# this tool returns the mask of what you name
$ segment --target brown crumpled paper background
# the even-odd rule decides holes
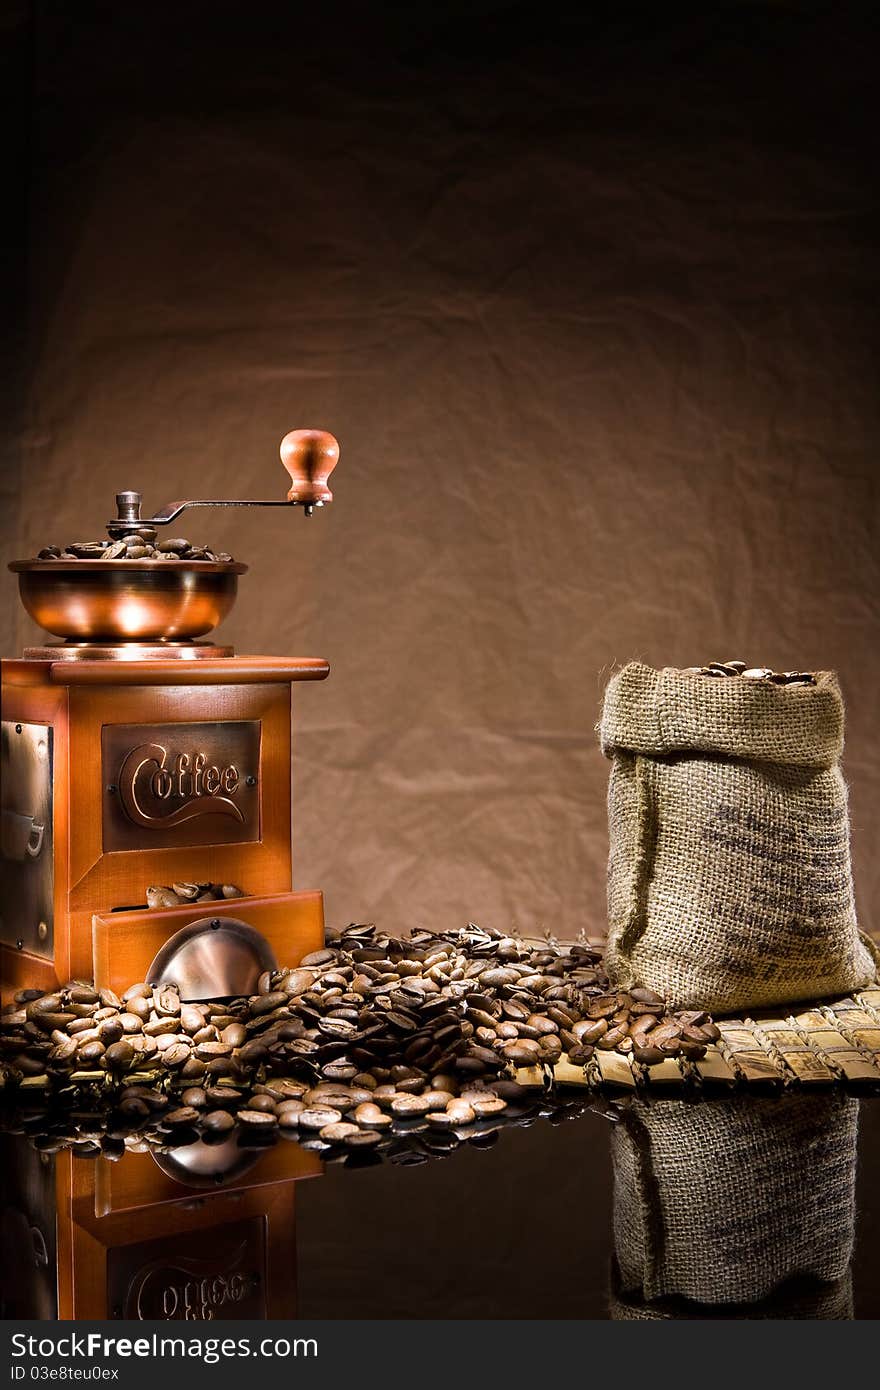
[[[140,488],[150,509],[181,495],[283,495],[277,441],[294,425],[328,427],[343,444],[333,507],[311,519],[275,512],[191,514],[181,532],[231,550],[252,565],[220,636],[242,652],[326,655],[331,680],[295,693],[295,886],[324,888],[330,922],[374,918],[393,931],[417,923],[599,932],[604,928],[607,769],[593,734],[603,685],[614,665],[634,656],[659,666],[735,656],[775,666],[837,668],[848,704],[847,750],[858,905],[864,926],[880,926],[878,698],[877,279],[871,52],[857,6],[741,4],[655,12],[610,5],[539,9],[482,2],[434,7],[191,3],[180,6],[34,5],[28,337],[5,486],[3,560],[100,534],[119,488]],[[7,575],[2,651],[36,640]],[[27,6],[15,34],[27,69]]]

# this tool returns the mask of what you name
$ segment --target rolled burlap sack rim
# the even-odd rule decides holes
[[[815,685],[782,685],[739,677],[712,678],[668,666],[658,670],[640,662],[630,662],[612,676],[606,689],[602,714],[597,730],[603,754],[611,758],[616,750],[655,757],[696,753],[822,769],[833,767],[841,756],[844,740],[844,707],[836,672],[815,672]]]

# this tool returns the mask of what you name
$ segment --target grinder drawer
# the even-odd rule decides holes
[[[121,994],[135,982],[156,982],[150,975],[180,984],[182,998],[199,999],[253,993],[260,973],[267,968],[296,965],[303,956],[324,947],[323,897],[320,891],[301,891],[262,897],[246,897],[160,909],[144,909],[95,914],[92,920],[95,984]]]

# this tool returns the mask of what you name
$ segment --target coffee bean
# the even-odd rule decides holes
[[[205,1024],[205,1014],[198,1006],[191,1004],[182,1004],[180,1012],[180,1025],[185,1032],[191,1035],[198,1033]]]
[[[471,1107],[478,1119],[487,1118],[504,1112],[507,1108],[507,1103],[500,1096],[488,1095],[483,1098],[475,1098],[470,1100]]]
[[[341,1112],[330,1107],[314,1107],[302,1110],[299,1115],[299,1125],[301,1129],[317,1132],[326,1125],[343,1120]]]
[[[642,1003],[657,1007],[658,1009],[662,1009],[664,1001],[661,996],[652,991],[642,987],[634,987],[629,992],[633,1000]]]
[[[343,1114],[357,1103],[356,1094],[353,1090],[341,1087],[331,1082],[323,1082],[318,1085],[306,1091],[302,1097],[307,1106],[338,1108]]]
[[[353,1037],[357,1032],[356,1026],[348,1020],[328,1017],[319,1020],[318,1027],[321,1032],[328,1036],[348,1039]]]
[[[110,1071],[123,1071],[129,1067],[133,1061],[136,1052],[127,1040],[113,1042],[106,1050],[104,1057],[104,1064]]]
[[[483,972],[480,977],[481,984],[495,989],[515,984],[520,980],[517,972],[508,967],[492,967]]]
[[[75,984],[68,990],[68,1002],[72,1004],[89,1005],[98,1003],[99,999],[97,992],[90,986],[82,984]]]
[[[193,901],[199,896],[200,888],[198,884],[184,881],[177,881],[172,883],[171,890],[181,899],[185,901]]]
[[[68,1038],[58,1042],[50,1055],[51,1060],[54,1064],[63,1065],[72,1063],[77,1054],[78,1048],[77,1042],[75,1038]]]
[[[286,993],[279,991],[271,991],[270,993],[257,997],[251,1005],[251,1012],[253,1016],[258,1017],[269,1013],[287,1003],[288,997]]]
[[[352,1118],[357,1125],[369,1130],[376,1130],[389,1127],[392,1120],[374,1103],[367,1102],[357,1105],[352,1113]]]
[[[74,542],[66,548],[65,554],[81,559],[100,559],[108,543],[101,541],[99,542]]]
[[[153,991],[153,1006],[156,1013],[161,1017],[179,1017],[181,1010],[181,1005],[177,987],[172,985],[163,985]]]
[[[466,1125],[472,1123],[476,1117],[473,1108],[465,1100],[453,1099],[448,1103],[445,1114],[457,1125]]]
[[[329,1143],[340,1143],[350,1137],[363,1132],[359,1130],[357,1125],[343,1121],[326,1125],[319,1132],[319,1137]]]
[[[146,998],[147,999],[151,998],[152,990],[150,985],[144,982],[140,982],[130,986],[122,996],[122,1004],[127,1007],[130,1007],[132,1001],[136,999]]]
[[[427,1114],[432,1107],[430,1103],[423,1096],[403,1094],[392,1100],[391,1107],[392,1115],[399,1119],[407,1119]]]
[[[238,1110],[237,1119],[240,1124],[244,1124],[247,1128],[260,1129],[271,1129],[279,1124],[276,1115],[272,1112],[261,1111],[250,1108]]]
[[[150,1037],[157,1037],[165,1033],[177,1033],[178,1023],[177,1019],[168,1017],[152,1020],[144,1024],[143,1031],[144,1035]]]
[[[121,1016],[116,1016],[102,1020],[98,1027],[99,1038],[107,1045],[119,1041],[125,1031]],[[136,1019],[135,1022],[139,1029],[139,1023]]]
[[[619,1010],[618,995],[612,996],[601,996],[589,1002],[586,1009],[586,1014],[589,1019],[598,1021],[608,1019]]]
[[[150,1107],[141,1096],[131,1095],[120,1100],[118,1107],[119,1114],[126,1122],[135,1123],[148,1118],[151,1112]]]
[[[36,1022],[39,1029],[45,1032],[66,1029],[68,1025],[76,1020],[76,1015],[68,1012],[51,1013],[47,1012],[42,1014]]]
[[[209,1133],[218,1134],[230,1132],[235,1126],[235,1120],[232,1114],[222,1109],[212,1109],[205,1115],[202,1123],[204,1128]]]
[[[48,994],[37,997],[27,1004],[25,1011],[26,1021],[38,1022],[44,1014],[56,1014],[62,1011],[63,1001],[61,994]]]
[[[219,1058],[224,1059],[230,1057],[234,1048],[229,1044],[217,1041],[205,1041],[195,1045],[195,1055],[198,1059],[207,1063]]]
[[[246,1101],[244,1109],[255,1110],[270,1114],[275,1114],[276,1108],[276,1103],[271,1096],[264,1094],[255,1094]]]
[[[233,1048],[241,1047],[247,1041],[247,1036],[246,1031],[243,1025],[239,1023],[232,1023],[223,1029],[220,1035],[220,1040],[225,1044]]]
[[[504,1042],[501,1056],[519,1066],[530,1066],[535,1064],[539,1050],[536,1044],[530,1040]]]
[[[240,1092],[232,1086],[226,1085],[206,1084],[204,1088],[207,1102],[212,1107],[225,1108],[240,1099]]]
[[[192,1106],[182,1106],[165,1114],[162,1119],[163,1125],[174,1128],[195,1123],[199,1118],[199,1112]]]
[[[306,1108],[302,1101],[290,1100],[278,1106],[277,1113],[278,1122],[283,1128],[298,1128],[300,1114]]]
[[[162,1061],[164,1066],[170,1069],[175,1069],[182,1067],[190,1061],[192,1055],[189,1046],[184,1043],[175,1041],[162,1052]]]
[[[148,887],[146,891],[147,905],[149,909],[161,909],[179,906],[180,900],[172,889],[163,887]]]
[[[595,1043],[608,1032],[609,1026],[605,1018],[593,1020],[580,1020],[573,1025],[571,1031],[582,1045]]]

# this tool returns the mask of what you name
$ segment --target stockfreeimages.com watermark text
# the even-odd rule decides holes
[[[66,1334],[55,1337],[14,1333],[11,1338],[13,1364],[10,1372],[12,1380],[41,1379],[42,1366],[20,1364],[22,1359],[34,1363],[46,1358],[58,1356],[71,1359],[97,1360],[111,1358],[175,1358],[200,1360],[207,1364],[215,1364],[225,1359],[256,1357],[277,1358],[318,1357],[318,1344],[315,1338],[201,1338],[167,1337],[156,1334],[140,1337],[109,1337],[100,1333]],[[79,1376],[69,1372],[66,1378],[75,1379],[116,1378],[117,1372],[95,1367],[81,1368]]]

